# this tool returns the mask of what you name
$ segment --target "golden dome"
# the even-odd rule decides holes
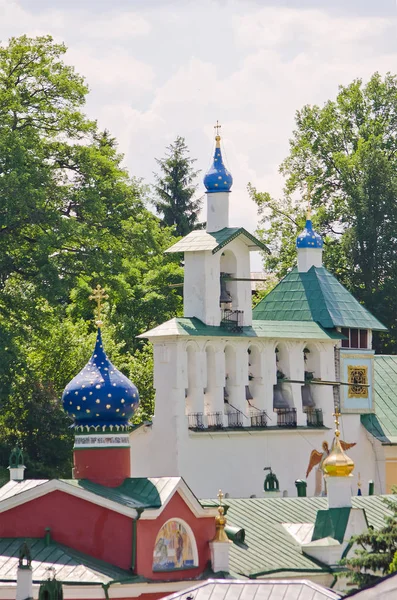
[[[224,507],[222,506],[222,502],[223,494],[221,490],[219,490],[218,497],[219,501],[218,512],[219,513],[217,517],[215,517],[215,522],[216,532],[213,541],[220,542],[229,543],[229,539],[225,531],[225,527],[227,522],[226,518],[224,515]]]
[[[342,448],[339,438],[340,434],[339,429],[339,419],[340,413],[336,410],[334,414],[336,427],[335,434],[331,450],[327,458],[323,462],[322,469],[325,474],[332,477],[346,477],[350,475],[354,468],[354,463],[352,459],[348,457]]]

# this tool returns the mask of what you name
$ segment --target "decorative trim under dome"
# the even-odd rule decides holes
[[[216,135],[216,144],[213,162],[206,174],[204,178],[204,184],[208,193],[229,192],[233,183],[233,179],[231,174],[224,165],[220,145],[220,136]]]
[[[72,381],[65,388],[62,398],[65,411],[74,418],[74,428],[81,431],[92,428],[124,430],[130,427],[129,421],[133,415],[139,403],[139,396],[138,391],[134,384],[113,365],[108,358],[103,348],[100,328],[98,328],[95,349],[88,363]]]

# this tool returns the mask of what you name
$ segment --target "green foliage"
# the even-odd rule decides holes
[[[264,240],[275,253],[274,258],[265,258],[265,267],[275,267],[280,275],[285,274],[295,261],[295,238],[305,225],[302,203],[298,204],[295,196],[309,185],[311,189],[311,203],[315,211],[314,226],[325,238],[325,265],[376,316],[390,328],[390,333],[377,335],[375,339],[376,350],[384,352],[397,352],[397,321],[393,301],[397,291],[397,240],[395,233],[397,226],[397,143],[395,135],[397,107],[397,78],[389,74],[383,79],[376,72],[366,85],[359,79],[345,87],[341,87],[335,100],[327,102],[323,107],[306,106],[296,114],[296,128],[290,141],[290,153],[281,166],[281,171],[286,177],[285,197],[277,202],[267,194],[259,194],[251,188],[251,194],[263,214],[261,234]],[[271,225],[266,225],[268,217],[272,218]]]
[[[173,229],[159,226],[159,219],[144,207],[142,183],[130,177],[123,166],[116,142],[108,133],[99,131],[95,122],[88,120],[82,110],[88,90],[83,79],[62,61],[66,46],[54,43],[51,37],[30,38],[23,36],[0,48],[0,401],[0,464],[7,465],[10,449],[17,441],[24,451],[28,475],[45,477],[56,475],[70,476],[72,436],[68,428],[70,422],[62,409],[59,399],[66,384],[87,362],[94,346],[93,306],[88,297],[92,288],[101,283],[109,294],[105,317],[104,343],[110,358],[129,376],[130,372],[138,388],[144,387],[142,416],[149,419],[153,401],[149,352],[135,336],[178,313],[181,308],[181,295],[168,284],[182,281],[182,271],[176,259],[162,252],[174,242]]]
[[[154,174],[156,183],[154,187],[155,196],[153,203],[157,211],[162,217],[162,223],[166,226],[175,226],[175,236],[184,236],[194,229],[201,228],[202,224],[198,224],[198,216],[202,203],[202,198],[194,199],[198,185],[194,183],[199,171],[195,171],[193,167],[196,160],[189,157],[189,151],[183,137],[178,136],[174,142],[167,147],[165,158],[155,160],[160,168],[160,174]]]
[[[361,534],[351,538],[350,543],[354,549],[353,555],[343,559],[340,564],[348,569],[347,573],[343,572],[341,576],[347,577],[351,585],[361,588],[374,582],[382,576],[390,572],[394,563],[397,550],[397,500],[389,498],[383,498],[382,501],[386,504],[390,511],[390,515],[385,517],[385,525],[379,531],[371,528]]]
[[[145,345],[142,350],[136,352],[130,359],[128,366],[129,377],[134,381],[139,381],[140,404],[137,412],[134,417],[134,422],[139,423],[143,421],[150,421],[154,412],[154,398],[155,392],[153,382],[153,350],[151,345]]]

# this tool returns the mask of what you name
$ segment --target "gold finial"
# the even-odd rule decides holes
[[[351,458],[346,455],[342,447],[340,439],[339,422],[339,418],[341,415],[337,406],[335,406],[335,411],[333,415],[335,418],[335,435],[331,450],[328,456],[323,462],[322,469],[325,474],[332,477],[346,477],[350,475],[354,468],[354,463]]]
[[[221,139],[219,131],[221,128],[221,124],[220,126],[218,119],[215,126],[214,127],[215,131],[216,129],[216,134],[215,138],[216,142],[216,146],[217,148],[220,147],[220,141]]]
[[[361,480],[360,471],[358,474],[358,482],[357,484],[359,489],[361,489]]]
[[[102,305],[102,301],[109,298],[109,297],[105,290],[99,284],[92,290],[93,294],[89,296],[89,300],[95,300],[97,304],[96,311],[95,309],[96,314],[96,318],[95,323],[99,328],[103,323],[101,319]]]
[[[224,514],[224,508],[222,504],[222,501],[224,497],[222,490],[219,490],[217,497],[219,501],[218,510],[218,515],[215,519],[216,532],[213,541],[216,542],[220,542],[229,543],[230,541],[225,531],[225,527],[227,520]]]

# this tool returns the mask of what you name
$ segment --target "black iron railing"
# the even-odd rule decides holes
[[[222,312],[222,317],[220,325],[229,331],[234,332],[241,332],[243,329],[243,320],[244,312],[241,310],[224,309]]]
[[[199,412],[195,413],[192,413],[188,414],[188,420],[189,426],[188,424],[189,429],[204,429],[204,422],[203,413]]]
[[[221,412],[216,412],[212,413],[207,413],[207,418],[208,428],[213,429],[222,429],[223,427],[223,413]]]
[[[323,414],[322,409],[318,408],[309,408],[305,410],[305,411],[307,418],[307,426],[310,427],[321,427],[324,425],[323,418]]]
[[[256,411],[252,411],[250,415],[251,425],[251,427],[266,427],[268,423],[268,416],[266,412],[267,411],[262,411],[258,410]]]
[[[243,416],[241,412],[237,411],[231,411],[227,413],[228,423],[228,427],[233,428],[238,428],[243,427]]]
[[[297,427],[297,421],[296,408],[281,408],[277,410],[277,425],[280,427]]]

